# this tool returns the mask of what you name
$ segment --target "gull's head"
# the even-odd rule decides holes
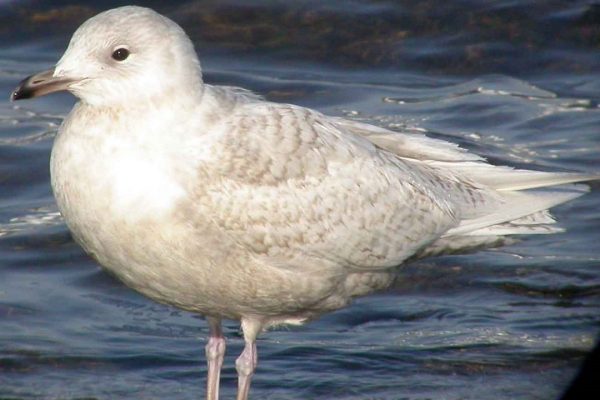
[[[153,101],[171,92],[184,93],[200,93],[202,82],[200,65],[191,42],[182,29],[174,22],[150,9],[136,6],[127,6],[106,11],[91,18],[81,25],[74,34],[66,51],[53,69],[31,76],[22,81],[10,96],[12,100],[34,97],[62,90],[68,90],[87,104],[101,106],[112,106],[132,101],[139,102],[146,100]],[[197,90],[189,90],[197,86]]]

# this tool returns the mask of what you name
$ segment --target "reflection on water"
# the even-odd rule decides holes
[[[598,60],[584,54],[599,11],[578,1],[569,7],[534,1],[525,6],[506,1],[460,2],[433,9],[429,3],[356,1],[342,8],[337,2],[258,2],[248,6],[237,2],[176,1],[162,7],[191,30],[201,53],[207,82],[247,87],[275,101],[290,102],[390,128],[451,140],[498,163],[552,170],[599,171],[600,125]],[[597,250],[600,223],[598,183],[593,183],[591,193],[556,209],[554,213],[566,233],[522,238],[512,246],[470,254],[425,260],[403,267],[390,291],[358,300],[355,304],[308,325],[269,332],[260,339],[261,359],[252,392],[254,398],[277,399],[441,399],[555,399],[568,383],[596,339],[600,320],[600,255]],[[74,244],[56,210],[49,187],[48,154],[59,123],[74,102],[71,97],[59,95],[17,105],[0,101],[0,398],[93,398],[194,399],[202,396],[206,325],[200,318],[145,300],[106,275]],[[0,3],[0,18],[11,18],[0,35],[11,40],[0,53],[0,92],[7,94],[21,78],[55,63],[78,19],[117,2],[38,2]],[[234,359],[243,347],[236,323],[230,322],[225,329],[229,342],[222,385],[225,397],[233,397],[235,387]],[[550,23],[547,33],[539,27]]]

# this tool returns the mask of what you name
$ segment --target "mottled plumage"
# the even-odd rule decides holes
[[[211,335],[206,351],[209,364],[208,399],[216,399],[225,344],[221,329],[221,318],[240,319],[247,345],[236,364],[240,378],[238,399],[246,399],[257,358],[255,340],[263,328],[282,323],[299,323],[349,304],[352,298],[387,286],[392,278],[392,268],[410,259],[499,243],[504,235],[557,232],[547,209],[584,193],[586,187],[566,184],[598,178],[592,175],[525,171],[493,166],[453,144],[419,135],[406,134],[323,114],[302,107],[268,102],[242,89],[205,85],[192,44],[178,25],[146,8],[124,7],[101,13],[80,27],[55,69],[26,79],[13,94],[13,100],[67,89],[81,99],[62,124],[52,151],[51,167],[52,185],[61,212],[74,237],[99,263],[133,288],[155,300],[208,316]]]

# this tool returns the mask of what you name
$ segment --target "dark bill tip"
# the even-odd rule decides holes
[[[35,93],[33,89],[28,84],[31,77],[26,77],[28,78],[23,79],[13,91],[10,96],[10,100],[13,101],[24,99],[28,99],[34,97]]]
[[[72,80],[63,78],[54,77],[54,68],[37,74],[32,75],[22,80],[12,92],[10,96],[10,100],[13,101],[41,96],[54,92],[68,89],[68,85],[73,82]]]

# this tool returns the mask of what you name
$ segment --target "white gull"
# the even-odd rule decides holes
[[[257,362],[256,337],[263,330],[276,324],[301,323],[347,305],[354,298],[390,284],[393,268],[410,259],[498,242],[503,235],[557,232],[547,209],[583,194],[586,186],[565,184],[599,178],[595,175],[528,171],[495,166],[453,144],[421,136],[406,134],[323,114],[306,108],[264,101],[242,89],[212,86],[203,83],[200,65],[190,40],[177,24],[147,8],[129,6],[106,11],[88,20],[75,32],[67,50],[54,69],[26,78],[12,94],[13,101],[66,89],[80,99],[61,126],[52,150],[51,169],[52,185],[59,209],[77,242],[104,267],[134,289],[155,300],[206,316],[209,323],[207,399],[217,399],[225,346],[220,320],[240,320],[246,346],[235,364],[239,375],[237,400],[246,399]]]

